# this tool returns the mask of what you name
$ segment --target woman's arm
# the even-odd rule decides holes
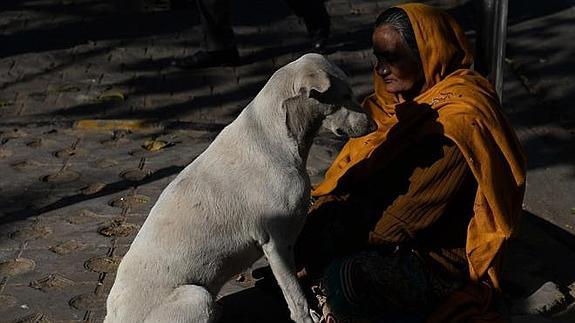
[[[461,197],[460,192],[471,175],[469,168],[462,154],[455,144],[443,136],[442,138],[430,138],[424,141],[414,149],[410,149],[405,155],[400,157],[407,164],[415,165],[409,179],[407,190],[396,198],[384,211],[374,228],[370,237],[370,243],[398,243],[418,240],[420,233],[435,224],[452,204],[462,202],[454,200]],[[466,197],[472,203],[474,195],[468,193]],[[453,230],[465,230],[466,226],[459,226]],[[419,159],[427,161],[418,163]],[[461,218],[466,217],[462,213]],[[430,160],[431,155],[435,156]]]

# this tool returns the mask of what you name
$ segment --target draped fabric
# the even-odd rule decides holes
[[[349,176],[369,176],[374,170],[383,168],[396,157],[402,146],[429,135],[443,135],[455,143],[463,155],[478,185],[473,208],[473,214],[467,229],[466,253],[470,279],[476,283],[488,277],[494,287],[499,287],[498,266],[501,249],[512,234],[520,216],[525,184],[525,158],[515,133],[502,113],[496,94],[491,84],[483,77],[470,69],[473,60],[472,55],[462,30],[452,18],[443,12],[422,4],[406,4],[398,6],[407,13],[415,34],[426,82],[424,91],[411,101],[400,103],[398,97],[387,92],[381,77],[374,73],[374,93],[365,99],[363,106],[378,124],[378,130],[366,136],[349,140],[326,173],[325,179],[311,193],[317,197],[333,194],[344,194],[353,180]]]

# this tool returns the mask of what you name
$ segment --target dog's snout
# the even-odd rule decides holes
[[[351,112],[348,121],[352,130],[352,131],[347,134],[351,137],[357,137],[362,136],[377,130],[377,125],[373,119],[367,114],[363,112],[358,113],[356,112]]]
[[[362,136],[377,130],[377,125],[373,119],[369,115],[364,112],[356,112],[344,108],[329,116],[324,120],[323,125],[334,133],[337,137],[349,137],[354,138]]]

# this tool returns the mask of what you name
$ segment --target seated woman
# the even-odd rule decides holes
[[[521,212],[525,177],[525,159],[515,133],[503,115],[494,89],[486,79],[470,69],[473,59],[463,32],[454,19],[443,12],[422,4],[407,4],[387,9],[377,19],[372,37],[374,54],[377,60],[374,70],[374,93],[365,99],[363,106],[377,122],[379,130],[364,137],[349,140],[326,173],[325,179],[313,192],[315,201],[296,248],[296,257],[310,279],[321,282],[316,290],[325,322],[493,322],[499,319],[492,307],[492,294],[499,289],[499,266],[504,245],[512,234]]]

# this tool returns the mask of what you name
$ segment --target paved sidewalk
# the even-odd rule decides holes
[[[307,51],[305,28],[281,1],[247,0],[233,2],[234,25],[242,61],[241,66],[182,71],[170,66],[169,61],[196,51],[200,33],[194,11],[167,11],[164,0],[151,1],[147,12],[139,14],[117,14],[110,0],[7,0],[0,4],[0,197],[0,322],[101,322],[105,314],[104,300],[113,281],[116,266],[163,188],[185,166],[207,147],[221,128],[233,120],[275,70]],[[517,131],[529,156],[529,169],[523,221],[505,267],[505,286],[514,322],[575,322],[575,237],[575,113],[572,107],[575,92],[574,71],[575,46],[570,31],[575,19],[575,1],[548,0],[544,9],[517,0],[511,1],[509,37],[505,74],[504,108]],[[379,11],[398,1],[331,0],[326,3],[332,19],[333,36],[329,58],[351,75],[354,89],[360,97],[371,91],[371,25]],[[247,271],[223,289],[224,322],[288,322],[282,299],[253,287],[254,280]],[[343,142],[323,132],[313,146],[308,167],[313,183],[318,183]],[[473,20],[468,0],[426,1],[450,10],[461,21],[473,38]],[[539,289],[534,302],[523,302],[527,296]]]

